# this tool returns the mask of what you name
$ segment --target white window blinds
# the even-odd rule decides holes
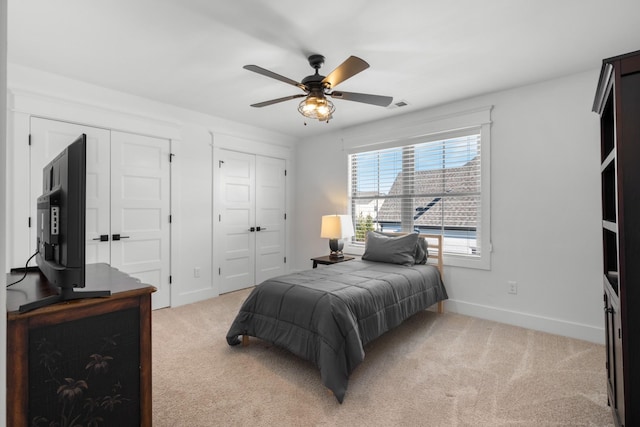
[[[356,232],[353,242],[363,242],[367,230],[390,231],[407,231],[418,230],[425,233],[444,235],[444,253],[474,256],[480,255],[481,224],[481,131],[477,128],[434,140],[414,139],[412,144],[349,155],[351,211]]]

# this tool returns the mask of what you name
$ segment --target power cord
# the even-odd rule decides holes
[[[33,259],[38,253],[39,252],[35,252],[26,262],[24,270],[24,274],[22,278],[10,284],[6,285],[6,288],[8,288],[24,280],[26,277],[29,270],[28,265],[32,258]]]

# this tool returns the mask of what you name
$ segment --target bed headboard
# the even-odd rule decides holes
[[[427,239],[428,245],[428,262],[429,262],[437,266],[441,276],[444,280],[443,261],[443,239],[442,235],[419,233],[419,237]],[[383,233],[387,235],[398,236],[405,235],[409,233],[397,232],[391,232],[387,233]]]

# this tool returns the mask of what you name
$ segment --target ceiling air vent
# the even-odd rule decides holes
[[[406,105],[409,105],[407,101],[403,100],[400,100],[400,101],[393,103],[387,108],[392,109],[408,106]]]

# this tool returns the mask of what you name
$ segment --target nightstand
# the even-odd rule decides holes
[[[330,265],[355,259],[355,257],[351,256],[346,256],[339,258],[334,258],[327,255],[325,256],[310,258],[313,262],[313,268],[317,268],[318,265]]]

